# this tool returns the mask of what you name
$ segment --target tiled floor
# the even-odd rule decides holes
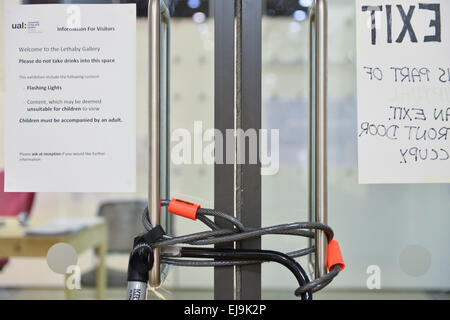
[[[429,292],[407,291],[395,291],[343,290],[328,290],[314,295],[315,299],[347,299],[351,300],[355,299],[372,300],[383,299],[430,300],[428,299],[450,300],[450,292]],[[52,300],[64,299],[64,294],[62,289],[37,288],[29,289],[6,289],[0,289],[0,300],[10,299],[19,300],[49,299]],[[212,299],[213,293],[208,290],[172,290],[160,289],[157,293],[149,292],[149,297],[153,299],[164,298],[164,299],[191,300]],[[289,291],[263,291],[263,299],[270,299],[285,300],[298,299]],[[125,298],[125,289],[118,288],[116,289],[108,289],[105,298],[109,300],[120,300]],[[95,299],[95,289],[87,288],[78,291],[76,295],[77,299]]]

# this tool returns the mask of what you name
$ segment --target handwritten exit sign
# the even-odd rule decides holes
[[[359,183],[450,183],[450,1],[446,0],[356,0],[357,41],[358,130]]]

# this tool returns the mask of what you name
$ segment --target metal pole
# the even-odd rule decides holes
[[[228,0],[215,0],[214,5],[215,51],[215,68],[214,97],[215,101],[214,118],[215,128],[220,131],[223,137],[226,137],[226,131],[234,129],[235,76],[235,47],[234,20],[235,16],[234,1]],[[218,210],[232,214],[234,213],[234,163],[228,164],[224,160],[230,157],[234,159],[234,153],[230,156],[227,151],[235,152],[227,149],[224,143],[222,153],[223,159],[216,159],[214,167],[214,207]],[[230,300],[234,299],[234,266],[223,266],[221,267],[214,267],[214,299],[219,300]],[[234,228],[231,224],[216,218],[215,223],[222,228]],[[225,243],[223,244],[216,244],[214,248],[234,248],[234,243]]]
[[[262,62],[262,2],[253,0],[236,0],[236,95],[235,114],[236,130],[249,131],[256,131],[256,140],[249,139],[249,143],[257,143],[256,149],[258,154],[260,146],[259,135],[262,124],[262,94],[261,76]],[[260,228],[262,223],[261,215],[262,207],[262,192],[261,165],[258,155],[255,163],[251,163],[250,151],[254,148],[246,143],[246,139],[238,135],[241,141],[236,141],[236,159],[241,160],[236,163],[235,178],[235,188],[236,216],[245,225],[252,228]],[[236,299],[243,300],[261,300],[261,264],[240,266],[236,268]],[[242,249],[261,249],[261,237],[240,241],[237,246]],[[245,158],[241,156],[240,151],[245,152]]]
[[[161,196],[168,197],[168,174],[169,170],[168,151],[168,91],[168,74],[162,76],[161,71],[167,72],[169,63],[168,58],[168,28],[162,28],[162,23],[169,24],[170,18],[170,13],[163,0],[149,0],[148,11],[150,44],[149,53],[150,80],[149,111],[149,178],[148,205],[151,224],[155,226],[161,224],[161,208],[160,204]],[[159,249],[154,249],[154,266],[150,273],[150,278],[149,282],[150,286],[155,287],[159,286],[161,282],[160,253]],[[162,67],[161,58],[164,49],[166,68]],[[164,48],[161,45],[161,38],[167,42]],[[161,89],[166,89],[165,96],[161,97]],[[166,32],[166,37],[161,37],[162,31]]]
[[[311,15],[311,40],[310,61],[311,65],[310,74],[310,84],[311,88],[310,95],[310,155],[309,178],[310,188],[309,207],[310,215],[314,217],[314,221],[322,223],[327,223],[327,5],[326,0],[315,0]],[[315,244],[315,278],[321,277],[327,273],[326,264],[327,238],[323,231],[316,231]]]
[[[315,221],[315,193],[311,191],[315,189],[314,185],[315,179],[313,173],[315,170],[314,162],[315,164],[314,148],[313,148],[315,140],[315,133],[313,129],[315,125],[315,115],[313,111],[313,107],[315,104],[315,78],[313,75],[315,71],[315,65],[314,67],[315,59],[315,13],[314,6],[312,6],[309,13],[309,80],[309,144],[308,155],[309,157],[308,162],[309,166],[308,175],[308,205],[309,221]],[[312,278],[314,278],[315,272],[315,254],[311,254],[309,257],[309,271]],[[315,239],[311,238],[307,241],[309,242],[309,247],[315,246]]]

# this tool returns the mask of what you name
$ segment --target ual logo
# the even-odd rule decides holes
[[[12,24],[12,29],[26,29],[27,27],[26,23],[23,22],[21,23]]]

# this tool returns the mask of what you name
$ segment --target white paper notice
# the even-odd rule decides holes
[[[446,0],[356,0],[357,39],[358,132],[359,183],[450,183],[450,1]]]
[[[7,6],[5,10],[6,98],[5,123],[5,192],[135,192],[136,182],[136,8],[134,4],[109,4],[105,5],[37,5]]]

